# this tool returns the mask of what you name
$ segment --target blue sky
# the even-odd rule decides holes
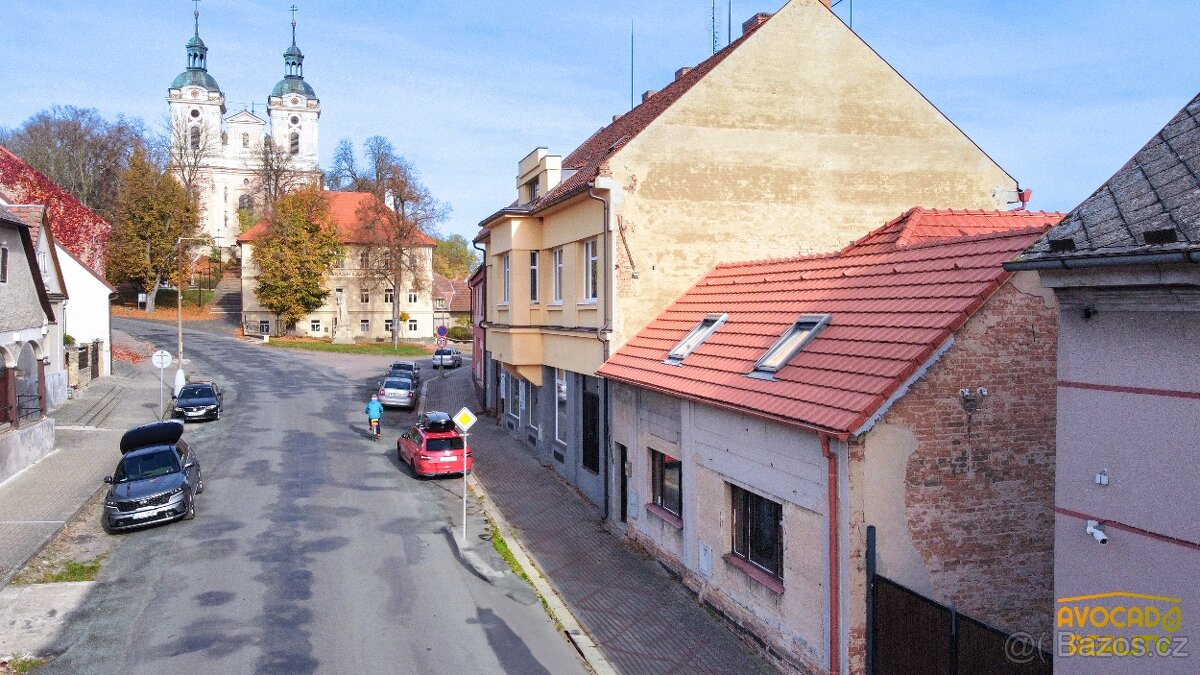
[[[711,54],[711,0],[500,1],[494,0],[354,2],[298,0],[298,43],[305,55],[305,77],[321,98],[320,158],[326,166],[339,139],[384,135],[414,164],[433,193],[453,210],[441,233],[473,235],[480,220],[513,199],[516,162],[537,145],[564,155],[629,104],[629,33],[632,20],[636,39],[635,91],[662,88],[680,65],[693,65]],[[1199,3],[1189,0],[1065,0],[1050,2],[1031,0],[843,0],[835,10],[846,21],[853,1],[853,29],[1034,195],[1031,208],[1069,210],[1101,184],[1200,90]],[[123,113],[158,128],[165,122],[167,85],[185,67],[184,46],[192,31],[192,2],[185,0],[9,0],[0,23],[0,127],[13,127],[54,103],[98,108],[109,119]],[[230,114],[254,102],[262,112],[268,91],[283,75],[282,51],[290,44],[290,0],[201,0],[200,34],[209,48],[209,71],[225,91]],[[782,0],[733,1],[733,32],[754,12],[778,10]],[[727,1],[717,2],[721,44],[725,42]]]

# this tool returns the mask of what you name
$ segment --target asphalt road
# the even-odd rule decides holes
[[[215,378],[225,389],[225,411],[218,422],[188,424],[186,434],[201,460],[207,491],[197,499],[197,519],[121,535],[117,551],[106,561],[97,584],[58,639],[56,658],[39,673],[583,673],[586,668],[531,594],[481,580],[459,561],[444,527],[460,507],[457,478],[417,481],[395,459],[394,438],[413,413],[387,412],[383,443],[369,440],[362,408],[389,359],[294,352],[239,342],[230,337],[189,331],[185,337],[186,354],[198,375]],[[117,327],[175,353],[174,326],[118,319]],[[425,361],[425,374],[431,389],[446,386]],[[464,367],[451,377],[468,377]]]

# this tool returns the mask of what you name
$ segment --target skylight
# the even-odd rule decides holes
[[[775,373],[781,369],[806,345],[830,323],[831,315],[801,315],[793,324],[766,353],[763,357],[756,362],[754,371],[749,376],[762,379],[773,379]]]
[[[664,362],[671,365],[680,365],[683,359],[693,351],[701,344],[727,320],[728,314],[709,314],[670,351]]]

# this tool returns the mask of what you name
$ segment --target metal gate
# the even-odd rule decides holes
[[[872,675],[1050,675],[1052,668],[1051,654],[1031,647],[1013,651],[1011,641],[1014,637],[923,596],[875,572],[874,526],[869,526],[867,535],[868,619],[868,672]]]

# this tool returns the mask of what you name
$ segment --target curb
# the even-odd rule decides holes
[[[468,484],[488,518],[500,531],[518,565],[523,569],[538,595],[545,603],[549,614],[561,627],[566,636],[592,671],[600,675],[616,675],[617,672],[583,628],[548,579],[544,577],[532,556],[524,549],[518,532],[511,526],[488,496],[486,491],[473,474],[468,477]]]

